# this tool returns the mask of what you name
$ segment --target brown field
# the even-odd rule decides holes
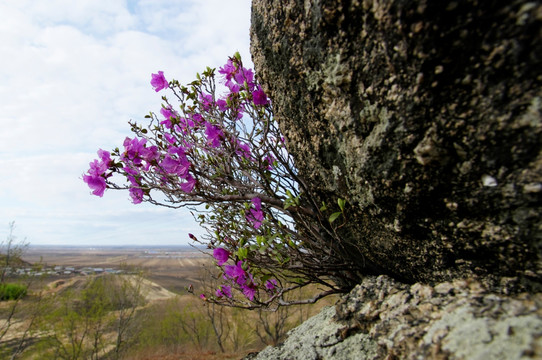
[[[55,266],[72,267],[76,269],[89,268],[115,269],[113,270],[128,269],[143,272],[146,278],[171,291],[178,294],[186,293],[185,288],[192,284],[198,283],[201,274],[206,266],[212,266],[211,257],[191,247],[159,248],[104,247],[100,248],[76,247],[52,247],[32,247],[24,254],[24,260],[30,263],[40,263],[44,266],[51,268]],[[60,277],[70,277],[70,275],[60,275]]]
[[[99,248],[69,247],[32,247],[25,252],[23,266],[24,274],[12,273],[17,283],[17,277],[27,282],[30,289],[29,294],[18,306],[16,302],[0,302],[0,335],[2,329],[9,329],[0,338],[0,358],[24,343],[24,359],[41,358],[42,352],[49,353],[49,347],[41,348],[52,336],[60,336],[57,344],[70,344],[64,328],[59,330],[49,324],[56,324],[57,320],[51,321],[46,317],[65,300],[87,289],[88,282],[101,277],[103,273],[121,273],[117,276],[105,277],[116,283],[127,279],[137,285],[146,301],[143,306],[139,304],[134,319],[133,343],[126,349],[125,359],[139,360],[238,359],[250,352],[260,350],[268,344],[276,344],[279,339],[272,336],[285,336],[286,331],[318,312],[323,305],[332,305],[338,297],[332,296],[313,305],[282,308],[278,312],[239,311],[226,307],[212,307],[199,299],[198,293],[210,285],[206,270],[214,268],[212,256],[193,248],[139,248],[121,247]],[[211,331],[211,319],[228,319],[213,323],[228,330],[227,337],[223,339],[226,352],[221,353]],[[99,328],[103,333],[103,340],[110,348],[103,347],[104,354],[114,348],[115,332],[113,328]],[[314,287],[309,287],[298,294],[302,298],[309,298],[318,290]],[[187,288],[192,283],[195,292],[188,294]],[[32,328],[32,334],[25,340],[27,330]],[[81,304],[76,296],[72,304]],[[273,331],[267,333],[263,324]],[[37,312],[29,311],[36,307]],[[40,264],[32,268],[31,264]],[[110,315],[101,315],[105,319]],[[43,319],[34,323],[34,319]]]

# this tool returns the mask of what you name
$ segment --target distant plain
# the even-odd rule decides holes
[[[199,282],[206,267],[213,267],[211,258],[204,253],[204,249],[187,246],[171,247],[119,247],[92,247],[62,246],[30,246],[22,258],[29,263],[40,263],[45,266],[50,267],[59,266],[80,269],[85,267],[98,268],[129,269],[143,272],[146,278],[177,294],[186,294],[185,289],[191,284],[195,285]]]

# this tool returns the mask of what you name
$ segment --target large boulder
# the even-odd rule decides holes
[[[541,111],[542,107],[542,4],[538,1],[504,1],[312,0],[253,0],[251,36],[251,50],[255,67],[273,101],[276,116],[301,174],[307,181],[313,196],[330,204],[341,198],[347,200],[347,224],[338,230],[343,242],[350,245],[349,260],[359,262],[361,275],[364,263],[375,264],[372,268],[406,282],[444,281],[460,277],[517,277],[531,288],[541,282],[542,218],[540,214],[542,195]]]

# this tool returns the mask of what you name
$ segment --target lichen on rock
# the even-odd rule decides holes
[[[347,260],[360,263],[359,280],[363,277],[363,264],[373,264],[372,269],[406,282],[450,280],[459,277],[519,277],[525,288],[539,288],[542,277],[542,219],[539,215],[542,201],[541,105],[542,87],[542,6],[539,2],[519,1],[514,2],[373,0],[355,1],[273,1],[253,0],[251,50],[256,70],[273,101],[276,117],[286,137],[288,149],[294,156],[301,176],[307,180],[312,195],[327,203],[334,203],[338,197],[348,201],[349,222],[339,230],[342,241],[350,245]]]
[[[269,347],[249,358],[257,360],[282,359],[481,359],[515,360],[542,358],[542,319],[541,315],[542,294],[508,294],[491,292],[477,280],[469,279],[438,283],[433,286],[419,283],[408,285],[397,282],[385,276],[369,276],[338,302],[335,308],[329,307],[290,332],[284,343],[276,347]]]

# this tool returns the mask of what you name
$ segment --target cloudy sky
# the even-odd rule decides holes
[[[130,119],[144,121],[143,116],[150,111],[159,111],[162,93],[156,93],[150,85],[150,74],[162,69],[168,79],[174,78],[183,83],[193,81],[196,72],[204,70],[206,66],[219,67],[236,51],[240,52],[246,64],[250,64],[249,44],[250,0],[47,0],[0,0],[0,240],[6,240],[9,222],[16,222],[15,235],[33,245],[50,244],[97,246],[104,245],[148,245],[187,244],[189,232],[200,235],[201,231],[188,212],[154,207],[148,204],[132,205],[127,192],[107,191],[103,198],[90,195],[90,191],[81,178],[99,148],[109,150],[121,145],[125,137],[132,135],[127,124]]]

